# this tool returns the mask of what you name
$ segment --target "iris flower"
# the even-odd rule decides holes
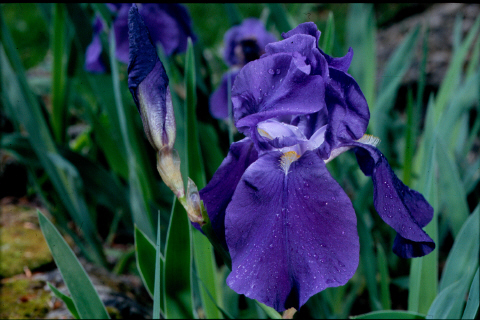
[[[224,119],[228,118],[228,92],[229,88],[228,83],[230,77],[230,88],[240,68],[249,62],[258,59],[261,55],[265,53],[265,46],[269,43],[276,41],[274,35],[267,31],[260,20],[253,18],[248,18],[243,21],[241,25],[235,26],[231,28],[225,33],[224,38],[225,49],[224,52],[224,59],[228,66],[233,68],[224,74],[219,88],[213,93],[210,99],[210,112],[212,116],[218,119]]]
[[[402,258],[420,257],[429,253],[435,248],[434,241],[422,230],[433,217],[433,209],[421,194],[404,185],[397,177],[382,154],[376,147],[379,139],[365,134],[370,116],[366,100],[357,83],[347,72],[353,56],[352,48],[343,58],[332,58],[317,47],[320,33],[314,23],[307,22],[282,35],[284,40],[268,44],[262,57],[245,65],[237,76],[232,89],[232,98],[235,126],[247,137],[232,144],[228,154],[210,182],[200,193],[216,235],[228,249],[232,260],[232,270],[226,282],[236,292],[257,300],[280,311],[293,307],[298,309],[313,295],[327,288],[344,285],[355,273],[359,259],[359,241],[356,225],[356,216],[350,199],[327,170],[326,163],[347,150],[353,149],[362,172],[372,178],[374,189],[374,205],[381,218],[397,232],[392,251]]]
[[[191,19],[186,8],[181,5],[172,3],[146,3],[140,5],[138,10],[150,32],[151,39],[155,45],[161,44],[166,54],[169,55],[186,51],[188,36],[194,41],[197,39],[193,33]],[[108,6],[111,11],[117,15],[113,22],[113,26],[115,34],[116,48],[116,55],[117,59],[124,63],[129,63],[128,20],[128,14],[131,4],[127,3],[121,4],[109,4]],[[100,34],[104,28],[100,18],[96,16],[94,24],[92,41],[88,47],[87,46],[85,68],[87,71],[100,73],[106,71],[106,67],[101,58],[102,46],[100,39]]]

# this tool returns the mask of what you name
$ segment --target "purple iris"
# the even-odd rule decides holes
[[[245,65],[239,72],[232,89],[232,99],[235,123],[239,131],[247,137],[231,145],[229,153],[209,183],[200,193],[216,234],[228,249],[232,259],[232,271],[227,279],[228,285],[236,292],[258,300],[280,312],[291,307],[298,309],[313,295],[329,287],[344,285],[355,274],[359,259],[359,241],[356,226],[356,216],[350,200],[343,190],[327,170],[326,163],[345,151],[352,149],[364,174],[372,177],[374,188],[374,205],[381,218],[397,232],[392,251],[402,258],[420,257],[429,253],[435,248],[434,241],[421,229],[433,218],[433,210],[421,194],[405,186],[396,176],[383,155],[376,147],[378,139],[365,134],[370,116],[366,100],[357,83],[347,72],[353,55],[351,48],[343,58],[332,58],[318,48],[319,32],[314,23],[307,22],[282,35],[284,40],[268,44],[262,57]]]
[[[138,10],[150,32],[151,39],[156,44],[161,44],[166,54],[169,55],[186,51],[188,37],[192,37],[192,41],[197,40],[192,30],[190,17],[186,8],[181,5],[172,3],[147,3],[139,5]],[[116,49],[116,56],[118,60],[125,63],[129,62],[128,21],[128,14],[131,4],[127,3],[121,4],[108,4],[109,9],[117,15],[113,23],[113,27],[115,31]],[[103,31],[104,27],[99,17],[96,17],[94,24],[93,37],[91,44],[87,47],[85,69],[91,72],[105,72],[106,68],[101,58],[102,46],[99,35]]]
[[[224,59],[228,66],[233,67],[230,71],[224,74],[219,88],[213,93],[210,99],[210,112],[212,116],[218,119],[224,119],[228,118],[228,92],[229,88],[228,83],[230,77],[230,86],[232,85],[239,71],[239,69],[249,62],[258,59],[261,55],[265,53],[265,46],[269,43],[276,41],[274,35],[267,31],[260,20],[253,18],[248,18],[243,21],[241,25],[235,26],[231,28],[225,33],[224,38],[225,49],[224,52]]]

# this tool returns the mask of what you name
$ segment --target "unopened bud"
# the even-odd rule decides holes
[[[175,119],[169,87],[169,80],[163,65],[159,59],[155,47],[152,42],[147,28],[135,5],[133,5],[129,12],[128,26],[129,28],[129,54],[128,77],[128,85],[138,110],[141,116],[145,133],[151,145],[158,151],[165,149],[163,148],[173,149],[176,133]]]
[[[167,186],[173,191],[175,195],[179,198],[183,197],[185,195],[183,181],[180,169],[180,159],[177,151],[173,149],[164,148],[158,152],[157,157],[157,169],[162,179]]]
[[[197,186],[195,184],[192,179],[188,178],[187,191],[186,199],[187,205],[187,213],[191,221],[200,224],[201,227],[204,223],[204,220],[202,214],[202,210],[201,201]]]

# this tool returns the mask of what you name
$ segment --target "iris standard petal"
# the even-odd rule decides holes
[[[128,17],[130,8],[130,4],[122,4],[118,10],[116,19],[113,23],[113,26],[115,34],[115,42],[116,46],[115,50],[115,54],[118,60],[124,63],[129,63],[129,41],[128,34],[129,36]]]
[[[234,108],[234,117],[239,131],[246,133],[250,127],[255,127],[258,122],[284,115],[297,115],[314,113],[325,107],[325,101],[324,97],[325,91],[323,78],[318,75],[308,75],[299,69],[293,61],[292,54],[279,53],[250,62],[243,68],[237,76],[232,91],[232,101]],[[314,91],[315,94],[306,94]]]
[[[292,37],[293,35],[300,34],[304,34],[309,35],[314,37],[318,47],[318,43],[321,33],[318,29],[315,23],[311,22],[306,22],[299,25],[295,28],[285,33],[282,33],[282,37],[285,39]]]
[[[325,98],[328,111],[328,124],[325,135],[326,142],[319,149],[320,154],[326,159],[330,156],[331,150],[338,147],[343,141],[352,141],[360,139],[365,133],[367,128],[370,115],[367,102],[360,88],[354,79],[346,73],[330,68],[330,80],[327,84]]]
[[[282,153],[272,152],[264,154],[246,170],[237,186],[231,202],[227,208],[225,222],[227,242],[232,259],[232,271],[227,279],[228,285],[238,293],[243,294],[274,308],[279,312],[291,307],[298,309],[313,295],[327,288],[345,284],[353,275],[358,266],[359,252],[359,242],[356,227],[356,217],[349,198],[328,172],[323,161],[314,152],[309,151],[293,162],[287,170],[287,175],[280,165]]]
[[[359,165],[365,175],[372,177],[374,189],[374,205],[381,218],[398,233],[397,237],[394,242],[393,251],[402,258],[409,258],[422,256],[427,254],[435,249],[435,242],[421,229],[425,226],[433,219],[433,209],[421,194],[403,184],[394,173],[383,154],[376,148],[371,146],[356,143],[351,145],[357,146],[355,151]]]
[[[217,89],[211,96],[209,100],[209,109],[212,116],[218,119],[226,119],[229,117],[228,102],[228,77],[230,77],[230,85],[233,86],[234,81],[239,71],[240,70],[236,70],[225,73],[223,76],[220,86]]]
[[[252,140],[248,138],[244,138],[243,140],[233,143],[230,147],[229,153],[215,173],[210,181],[200,192],[200,197],[203,201],[212,224],[213,229],[217,236],[223,243],[226,248],[224,218],[225,220],[225,211],[229,202],[230,202],[237,185],[246,169],[258,158],[258,154],[253,144]]]

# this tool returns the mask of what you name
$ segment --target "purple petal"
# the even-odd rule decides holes
[[[422,256],[427,254],[435,249],[435,242],[421,229],[425,226],[433,219],[433,209],[421,194],[416,191],[411,189],[402,183],[395,174],[389,165],[387,160],[379,150],[371,146],[356,143],[351,145],[359,147],[355,150],[360,169],[368,176],[372,177],[374,189],[374,205],[381,218],[398,233],[397,237],[394,242],[393,251],[402,258],[409,258]]]
[[[169,80],[165,70],[157,55],[156,50],[152,43],[147,29],[135,5],[133,5],[129,13],[129,31],[130,59],[128,67],[128,84],[134,100],[142,118],[144,130],[151,145],[158,151],[167,146],[172,150],[176,134],[175,119],[168,87]]]
[[[314,152],[308,151],[291,165],[288,174],[284,173],[279,163],[282,154],[278,152],[267,153],[251,165],[245,172],[227,209],[225,223],[227,242],[232,259],[232,271],[227,279],[227,283],[233,290],[274,308],[279,312],[291,307],[298,309],[313,295],[327,288],[345,284],[353,275],[358,265],[359,253],[359,242],[356,227],[356,217],[349,198],[328,172],[323,161]]]
[[[260,20],[252,18],[248,18],[243,21],[241,25],[235,26],[231,28],[225,33],[224,40],[225,47],[224,58],[228,65],[243,65],[261,56],[265,51],[265,47],[268,43],[276,41],[274,35],[267,31]],[[244,59],[239,59],[239,57],[236,53],[237,48],[244,40],[253,40],[258,52],[251,52],[247,54],[243,51]],[[244,47],[243,45],[241,49],[249,49]],[[250,44],[250,49],[254,48]]]
[[[300,34],[309,35],[315,38],[316,44],[317,47],[318,45],[318,41],[320,37],[321,33],[317,28],[316,24],[312,22],[306,22],[299,25],[295,28],[285,33],[282,33],[282,38],[287,39],[297,34]]]
[[[296,63],[298,68],[305,69],[304,65],[310,66],[311,70],[305,73],[313,75],[318,74],[328,78],[328,66],[327,61],[321,53],[317,46],[317,41],[314,36],[306,34],[292,34],[290,37],[284,40],[268,44],[265,49],[268,56],[277,53],[288,53],[292,54]]]
[[[124,63],[129,63],[129,33],[128,18],[130,7],[131,6],[127,4],[122,4],[118,10],[117,16],[113,24],[115,35],[115,42],[116,46],[115,50],[116,56],[118,60]]]
[[[349,75],[341,71],[330,68],[330,80],[327,86],[325,98],[328,111],[328,124],[325,136],[326,143],[321,146],[319,151],[325,159],[329,157],[331,150],[338,147],[344,141],[359,140],[365,133],[367,128],[370,115],[367,102],[360,88],[354,79]]]
[[[211,96],[209,102],[209,106],[210,112],[212,116],[218,119],[226,119],[229,117],[228,102],[228,77],[230,77],[231,85],[232,87],[239,70],[234,70],[236,71],[231,71],[224,74],[220,85],[217,89]]]
[[[234,143],[230,147],[229,153],[215,173],[206,187],[199,192],[212,224],[213,229],[217,236],[223,243],[226,248],[225,235],[225,230],[224,221],[226,208],[231,199],[237,185],[246,169],[259,157],[251,139],[246,138],[242,140]]]
[[[103,24],[100,18],[96,16],[93,30],[93,37],[92,41],[89,45],[86,50],[85,59],[85,69],[90,72],[100,73],[104,73],[106,71],[106,67],[102,60],[101,56],[102,50],[102,44],[101,42],[100,33],[103,29]]]
[[[284,115],[297,115],[313,113],[325,107],[324,94],[324,80],[320,75],[309,76],[299,69],[293,61],[292,54],[279,53],[250,62],[242,68],[235,81],[232,91],[232,100],[234,108],[234,114],[237,128],[242,132],[247,132],[249,128],[255,127],[258,122]]]
[[[140,9],[140,13],[144,19],[145,23],[151,34],[152,39],[155,44],[161,43],[167,56],[174,53],[185,52],[187,48],[188,37],[192,37],[192,42],[196,42],[196,37],[193,33],[191,26],[191,20],[187,10],[181,5],[173,3],[150,3],[146,4],[143,4]]]
[[[138,107],[139,107],[135,91],[138,86],[147,76],[151,72],[155,66],[160,61],[157,55],[156,49],[152,43],[149,33],[142,18],[139,13],[137,8],[134,4],[129,11],[129,28],[128,32],[129,38],[129,47],[128,84],[130,90]],[[165,83],[165,89],[168,84],[168,78],[163,70]]]
[[[347,54],[343,57],[338,58],[332,57],[325,53],[320,49],[321,54],[324,56],[327,62],[329,67],[332,68],[342,71],[346,73],[348,70],[352,60],[353,56],[353,49],[350,47]]]

